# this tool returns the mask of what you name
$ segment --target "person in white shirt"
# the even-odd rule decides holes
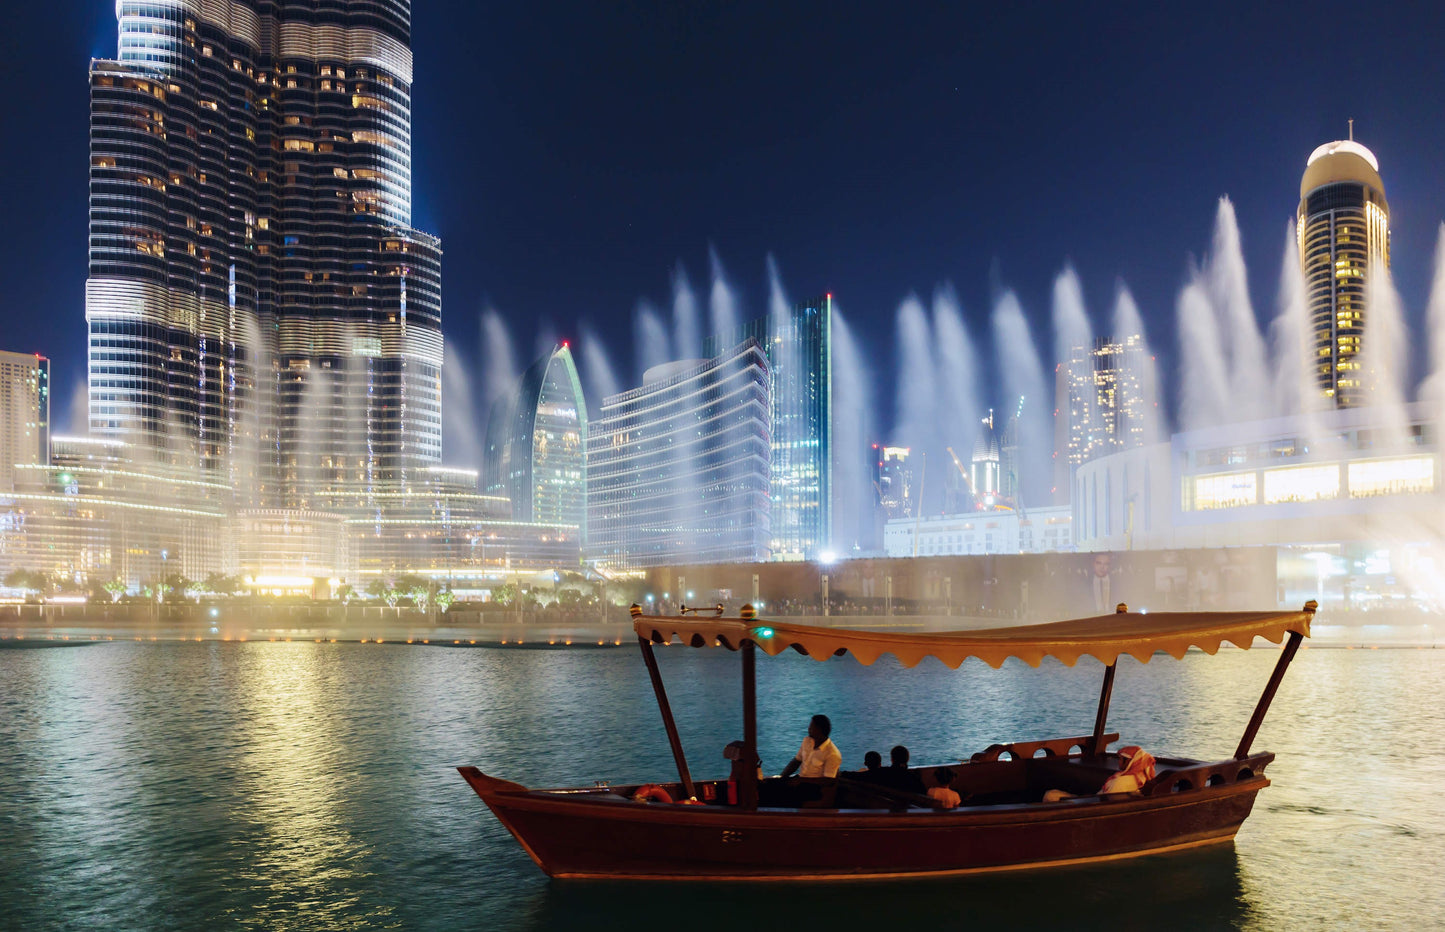
[[[819,714],[812,717],[808,730],[808,735],[803,741],[795,758],[788,763],[781,775],[784,779],[796,772],[802,777],[836,777],[842,762],[841,752],[830,739],[831,723],[826,715]]]

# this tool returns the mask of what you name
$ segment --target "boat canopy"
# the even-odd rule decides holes
[[[634,629],[641,638],[661,645],[676,638],[693,647],[720,646],[736,651],[748,640],[773,657],[789,648],[818,660],[849,653],[866,666],[889,652],[908,668],[932,655],[951,668],[957,668],[966,658],[977,657],[997,669],[1011,656],[1037,667],[1045,657],[1053,657],[1072,667],[1082,655],[1091,655],[1108,666],[1124,653],[1143,663],[1160,651],[1179,659],[1193,646],[1213,655],[1226,640],[1240,648],[1250,648],[1257,637],[1279,644],[1291,631],[1309,637],[1312,611],[1289,612],[1210,612],[1118,613],[1043,624],[942,632],[903,632],[803,625],[770,620],[695,616],[680,617],[640,615],[634,618]]]

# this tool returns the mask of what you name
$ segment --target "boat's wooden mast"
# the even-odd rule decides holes
[[[742,661],[744,750],[742,763],[743,769],[738,788],[738,804],[740,808],[752,810],[757,808],[758,798],[757,772],[758,768],[756,700],[756,643],[749,639],[743,641],[741,647]]]
[[[685,794],[690,798],[696,798],[696,791],[688,768],[675,722],[666,694],[652,646],[648,639],[639,634],[639,643],[663,720],[666,732]]]
[[[1256,707],[1234,756],[1238,760],[1248,756],[1253,742],[1276,693],[1286,671],[1301,644],[1303,637],[1301,633],[1292,631],[1282,651],[1281,655]],[[1314,600],[1310,600],[1304,607],[1304,611],[1312,617],[1318,606]]]

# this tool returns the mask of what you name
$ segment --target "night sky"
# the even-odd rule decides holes
[[[450,356],[480,393],[485,380],[480,319],[489,307],[509,322],[520,356],[534,356],[540,338],[576,338],[584,322],[604,337],[624,386],[635,384],[632,319],[642,298],[669,313],[671,276],[680,261],[706,307],[711,246],[721,259],[747,317],[767,311],[767,257],[772,254],[793,299],[829,292],[874,358],[874,380],[887,400],[895,363],[895,311],[910,291],[929,299],[938,283],[953,283],[979,343],[987,343],[990,302],[1001,286],[1015,289],[1046,352],[1053,279],[1067,260],[1077,268],[1096,328],[1107,321],[1119,278],[1133,291],[1167,373],[1175,356],[1175,300],[1193,262],[1209,248],[1218,197],[1228,194],[1238,212],[1256,310],[1263,323],[1272,315],[1285,234],[1307,154],[1356,122],[1356,137],[1378,155],[1391,207],[1394,276],[1414,326],[1422,319],[1438,226],[1445,217],[1442,12],[1431,4],[1411,10],[1351,5],[997,4],[978,11],[964,4],[638,3],[446,3],[414,2],[414,225],[443,237],[444,322]],[[63,429],[84,386],[87,162],[87,59],[116,54],[113,1],[65,0],[9,7],[4,40],[4,234],[0,349],[43,352],[54,360],[55,419]],[[450,459],[470,445],[448,436]]]

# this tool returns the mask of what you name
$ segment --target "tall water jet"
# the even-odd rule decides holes
[[[538,322],[533,344],[533,349],[529,361],[551,354],[555,348],[564,342],[552,320],[544,316]]]
[[[1285,249],[1281,265],[1277,315],[1270,326],[1274,375],[1273,406],[1269,413],[1275,416],[1298,415],[1302,433],[1311,443],[1321,435],[1317,415],[1324,409],[1323,397],[1317,387],[1311,362],[1313,351],[1309,313],[1304,278],[1299,259],[1298,240],[1294,220],[1287,224]]]
[[[1142,438],[1144,443],[1153,443],[1167,436],[1167,420],[1161,401],[1157,362],[1148,338],[1138,306],[1126,284],[1121,280],[1117,283],[1112,322],[1112,339],[1120,344],[1134,337],[1138,340],[1142,370],[1139,374],[1139,386],[1143,409],[1141,417]]]
[[[512,390],[519,376],[518,366],[510,332],[496,309],[488,308],[483,314],[481,324],[482,346],[484,363],[482,393],[482,411],[490,412],[494,402]]]
[[[833,525],[832,549],[838,554],[846,554],[870,544],[873,531],[871,475],[865,453],[873,429],[872,375],[850,326],[835,305],[831,322],[833,371],[847,375],[832,381],[833,467],[832,503]]]
[[[1438,422],[1445,414],[1445,222],[1438,229],[1434,261],[1434,273],[1426,311],[1426,321],[1428,344],[1428,374],[1421,386],[1419,393],[1420,401],[1426,405],[1428,417]]]
[[[1215,426],[1230,419],[1229,378],[1213,305],[1203,284],[1197,275],[1180,293],[1177,305],[1177,327],[1180,350],[1179,427],[1185,431]]]
[[[1006,291],[995,305],[992,317],[995,349],[998,355],[1004,392],[1003,409],[997,413],[997,422],[1003,422],[1005,457],[1011,461],[1017,501],[1021,507],[1048,504],[1051,476],[1049,415],[1052,410],[1051,395],[1047,390],[1042,364],[1021,305],[1013,291]],[[1006,474],[1002,480],[1006,492],[1009,486],[1010,477]],[[1012,456],[1006,451],[1013,446]]]
[[[711,287],[709,297],[710,333],[715,334],[734,333],[740,324],[740,315],[735,293],[729,282],[724,268],[715,248],[709,245],[709,257],[711,277]]]
[[[973,342],[964,325],[962,310],[952,285],[943,285],[935,292],[932,321],[933,327],[932,340],[934,351],[933,370],[936,374],[935,394],[937,407],[935,420],[944,446],[950,446],[964,458],[968,457],[972,442],[978,433],[979,416],[983,406],[980,402],[977,355]],[[938,462],[938,468],[949,468],[951,463]]]
[[[1077,348],[1091,349],[1093,342],[1093,331],[1085,308],[1081,284],[1075,271],[1071,265],[1066,265],[1055,279],[1052,298],[1052,317],[1055,344],[1054,361],[1059,364],[1067,364]]]
[[[634,329],[636,344],[637,383],[641,384],[647,370],[670,361],[671,343],[667,329],[658,312],[650,303],[644,300],[639,303],[634,313]]]
[[[1368,327],[1358,359],[1359,367],[1358,374],[1363,376],[1369,404],[1375,410],[1385,446],[1394,449],[1405,447],[1409,428],[1405,404],[1405,387],[1408,383],[1409,358],[1403,308],[1388,269],[1382,265],[1372,270],[1366,284],[1366,305],[1368,316]]]
[[[1249,295],[1246,269],[1236,215],[1229,197],[1221,197],[1217,211],[1213,250],[1206,265],[1208,290],[1223,337],[1221,345],[1226,355],[1229,392],[1234,420],[1241,421],[1256,419],[1265,415],[1264,400],[1268,397],[1269,379],[1266,367],[1265,346]]]
[[[673,315],[672,319],[674,344],[673,359],[680,360],[700,358],[702,345],[697,300],[684,267],[679,262],[675,268],[672,278]]]
[[[896,316],[898,359],[898,379],[895,396],[895,414],[892,438],[894,444],[922,447],[926,439],[936,433],[935,407],[938,396],[933,355],[933,337],[926,310],[917,295],[909,295],[899,307]]]
[[[446,341],[444,349],[446,363],[443,369],[443,431],[445,460],[450,463],[480,470],[482,466],[482,443],[477,431],[476,404],[468,368],[453,341]]]
[[[596,413],[604,399],[621,392],[621,385],[603,342],[589,325],[581,324],[579,340],[583,363],[582,374],[586,388],[589,409]]]

